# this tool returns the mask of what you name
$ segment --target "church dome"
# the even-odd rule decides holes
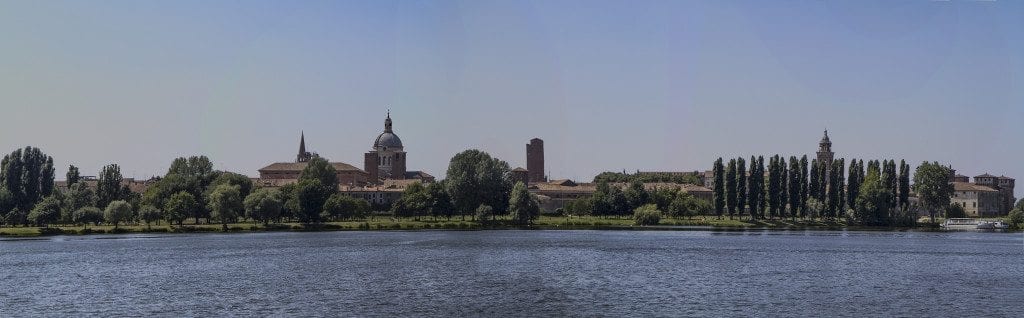
[[[392,126],[392,121],[390,117],[390,112],[388,112],[385,122],[385,128],[384,132],[379,135],[375,140],[373,148],[377,150],[389,149],[397,149],[401,150],[403,147],[402,143],[400,139],[397,135],[393,133]]]
[[[374,148],[377,149],[384,147],[391,149],[396,148],[400,149],[403,147],[401,139],[395,134],[391,132],[382,132],[376,139],[374,143]]]

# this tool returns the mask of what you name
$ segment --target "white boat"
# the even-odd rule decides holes
[[[980,221],[976,227],[978,229],[1005,229],[1009,228],[1009,225],[1000,220],[998,221]]]
[[[994,221],[978,220],[970,218],[951,218],[939,225],[948,230],[984,230],[1007,229],[1009,225],[1001,221]]]
[[[948,230],[972,230],[978,228],[979,222],[974,219],[970,218],[951,218],[945,220],[940,226]]]

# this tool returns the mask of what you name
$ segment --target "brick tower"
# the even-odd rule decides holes
[[[544,159],[544,151],[543,140],[534,137],[526,147],[527,166],[528,174],[528,180],[530,183],[541,182],[546,182]]]

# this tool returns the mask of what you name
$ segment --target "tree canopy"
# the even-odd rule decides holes
[[[457,153],[450,161],[444,185],[458,212],[463,215],[471,214],[482,204],[490,205],[498,213],[506,211],[512,185],[510,175],[509,165],[505,162],[496,158],[492,158],[488,153],[474,149]]]

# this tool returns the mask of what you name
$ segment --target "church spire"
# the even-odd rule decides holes
[[[303,131],[300,136],[300,142],[299,151],[296,158],[296,162],[306,162],[310,160],[311,156],[312,155],[308,152],[306,150],[304,138],[304,131]]]

